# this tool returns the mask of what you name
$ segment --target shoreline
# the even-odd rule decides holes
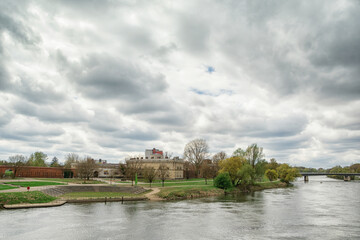
[[[249,187],[249,189],[242,190],[238,188],[231,189],[229,192],[223,189],[215,188],[206,190],[199,188],[189,188],[188,192],[185,191],[184,196],[176,196],[176,188],[171,188],[167,196],[163,196],[159,195],[162,189],[155,189],[151,192],[139,197],[114,197],[84,198],[64,199],[60,198],[50,202],[44,203],[31,203],[9,204],[0,205],[0,209],[2,208],[7,210],[14,209],[32,208],[53,207],[61,206],[67,203],[79,203],[108,202],[118,202],[141,201],[164,201],[183,200],[216,196],[241,194],[270,189],[291,187],[286,184],[281,182],[265,182],[267,183],[256,184]]]

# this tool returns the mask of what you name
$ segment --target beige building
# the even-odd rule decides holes
[[[158,149],[154,149],[152,150],[146,150],[145,152],[145,156],[147,157],[141,157],[131,158],[127,160],[126,161],[127,164],[136,163],[139,165],[140,170],[142,169],[149,168],[153,168],[157,171],[159,169],[160,165],[165,165],[166,168],[167,166],[168,172],[168,179],[183,179],[184,161],[178,157],[171,158],[165,157],[163,156],[162,151],[156,150]],[[141,177],[142,176],[140,172],[139,177]],[[154,154],[151,153],[154,152]]]

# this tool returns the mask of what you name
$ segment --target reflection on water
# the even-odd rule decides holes
[[[103,203],[81,204],[67,204],[61,207],[17,210],[0,210],[0,239],[360,239],[360,181],[347,182],[321,177],[310,177],[310,182],[306,183],[299,181],[295,183],[295,187],[286,189],[274,189],[235,196],[225,196],[181,201],[163,202]]]

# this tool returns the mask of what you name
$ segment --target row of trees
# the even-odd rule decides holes
[[[133,186],[136,177],[137,175],[141,176],[147,180],[150,184],[150,188],[152,183],[156,178],[161,179],[162,183],[162,187],[163,186],[165,181],[169,176],[169,168],[164,164],[160,164],[158,168],[156,169],[153,167],[146,167],[148,166],[143,167],[143,161],[139,160],[131,160],[133,161],[129,161],[124,165],[120,164],[120,169],[123,174],[127,176],[127,178],[131,180]]]
[[[265,175],[270,181],[278,179],[286,183],[290,183],[292,181],[299,175],[297,169],[291,167],[287,164],[278,164],[275,159],[271,159],[268,163],[264,158],[263,148],[258,146],[257,144],[252,144],[245,149],[239,148],[234,151],[231,157],[227,157],[226,153],[222,152],[217,153],[209,160],[208,146],[205,139],[196,139],[186,144],[184,151],[184,158],[195,167],[196,177],[200,175],[206,179],[209,177],[216,177],[219,172],[218,182],[224,183],[228,179],[231,186],[241,186],[245,187],[253,184],[257,181],[261,181]]]

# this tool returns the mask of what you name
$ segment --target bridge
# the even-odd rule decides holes
[[[304,177],[304,181],[306,182],[309,181],[309,176],[327,176],[331,175],[340,176],[344,176],[344,181],[349,181],[352,179],[349,177],[354,176],[360,176],[360,173],[326,173],[308,172],[300,172],[300,174]]]

